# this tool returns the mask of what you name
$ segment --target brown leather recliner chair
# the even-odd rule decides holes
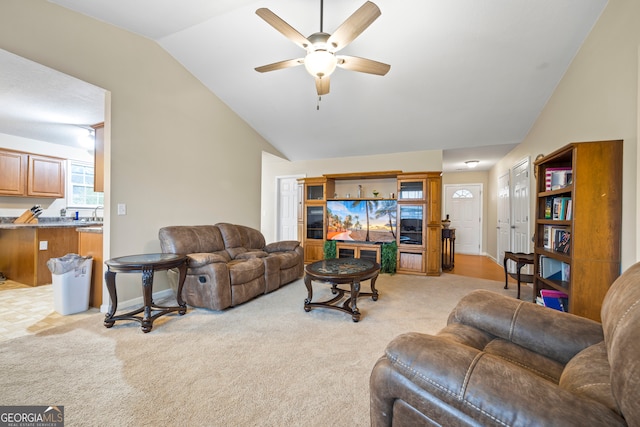
[[[627,270],[609,289],[601,310],[602,324],[583,318],[483,290],[473,292],[464,297],[449,316],[447,326],[436,335],[409,333],[398,336],[387,346],[385,354],[375,365],[370,378],[370,413],[372,426],[571,426],[640,426],[640,262]]]

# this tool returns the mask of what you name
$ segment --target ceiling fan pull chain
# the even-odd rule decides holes
[[[317,110],[319,110],[320,106],[321,96],[318,96],[317,106]]]

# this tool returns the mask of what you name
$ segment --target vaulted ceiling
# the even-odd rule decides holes
[[[383,14],[340,53],[372,59],[392,65],[386,77],[339,69],[331,76],[331,91],[319,101],[313,79],[302,66],[265,73],[255,72],[255,67],[287,59],[303,58],[305,52],[256,15],[255,10],[265,6],[305,36],[320,30],[320,0],[89,0],[48,0],[62,6],[155,40],[276,148],[292,160],[437,149],[444,149],[445,170],[455,170],[471,158],[481,160],[480,169],[487,168],[523,140],[607,3],[604,0],[373,0]],[[365,2],[361,0],[328,0],[324,2],[323,30],[331,33]]]

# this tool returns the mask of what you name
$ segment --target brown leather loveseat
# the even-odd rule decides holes
[[[469,426],[640,426],[640,262],[627,270],[609,289],[601,310],[602,324],[583,318],[485,291],[476,291],[464,296],[450,315],[447,326],[436,335],[409,333],[398,336],[387,346],[385,354],[375,365],[370,380],[371,426],[414,426],[418,425]]]
[[[221,310],[243,303],[259,295],[270,292],[301,277],[303,273],[303,251],[298,241],[283,241],[266,244],[265,239],[260,231],[246,226],[223,223],[213,225],[185,226],[165,226],[158,231],[162,253],[176,253],[189,255],[188,270],[183,289],[183,298],[190,306]],[[177,291],[178,272],[168,271],[170,286]]]

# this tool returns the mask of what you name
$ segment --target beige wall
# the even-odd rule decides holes
[[[18,1],[2,0],[0,4],[0,48],[86,81],[110,92],[111,112],[106,114],[110,125],[110,180],[107,184],[111,194],[105,194],[109,210],[106,214],[110,257],[159,251],[158,229],[164,225],[210,223],[226,221],[260,227],[260,173],[262,150],[277,151],[208,90],[165,51],[152,41],[59,7],[43,0]],[[120,300],[126,300],[140,295],[140,278],[135,275],[118,275]],[[128,215],[116,216],[117,203],[126,203]],[[166,287],[165,274],[158,274],[155,290]]]
[[[267,242],[276,240],[276,177],[300,175],[311,177],[316,177],[324,174],[400,170],[405,172],[424,171],[440,171],[442,167],[442,150],[428,150],[423,151],[377,155],[349,157],[291,162],[282,158],[267,154],[263,155],[263,163],[262,178],[263,182],[262,201],[262,230]],[[379,191],[388,192],[380,187]]]
[[[622,256],[622,270],[626,269],[638,260],[637,196],[638,132],[639,104],[638,100],[640,28],[640,3],[636,0],[616,0],[610,1],[550,99],[523,142],[497,164],[490,172],[489,222],[496,225],[496,205],[495,200],[497,179],[519,160],[527,156],[534,160],[539,153],[547,154],[571,142],[624,139],[623,179]],[[488,251],[496,256],[496,233],[488,233]]]

